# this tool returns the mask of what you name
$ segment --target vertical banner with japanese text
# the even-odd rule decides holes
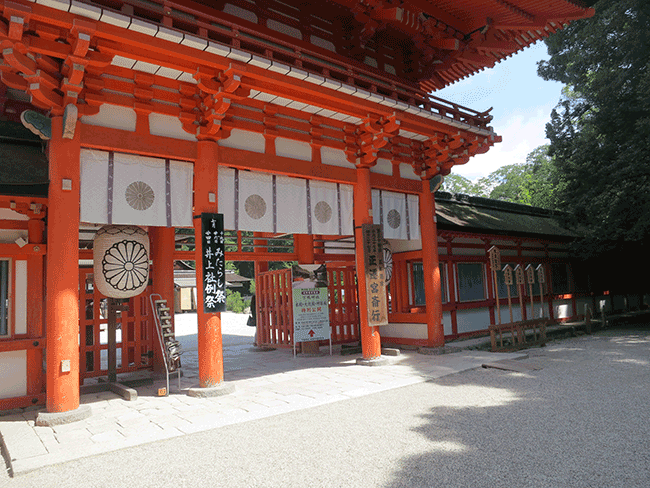
[[[201,213],[202,235],[202,245],[203,257],[202,261],[203,277],[203,309],[204,313],[214,313],[226,311],[225,254],[223,216],[222,214],[207,213]]]
[[[368,311],[368,326],[379,326],[388,324],[387,303],[385,276],[385,271],[383,257],[383,235],[381,225],[369,224],[362,224],[364,261],[365,265],[366,292]]]

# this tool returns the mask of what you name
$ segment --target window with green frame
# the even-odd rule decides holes
[[[5,336],[9,335],[9,260],[0,260],[0,336]]]
[[[485,300],[486,296],[484,277],[484,265],[481,263],[457,263],[458,277],[458,297],[461,302]]]
[[[413,295],[414,305],[425,305],[426,303],[424,286],[423,263],[421,262],[415,262],[412,264],[413,282],[414,286]],[[446,267],[445,263],[439,263],[441,286],[441,302],[446,304],[447,300],[446,281],[447,283]]]

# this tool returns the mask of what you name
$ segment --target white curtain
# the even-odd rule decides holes
[[[272,175],[268,174],[248,171],[238,171],[239,194],[238,211],[238,228],[234,230],[247,230],[263,232],[273,232],[273,198]]]
[[[380,190],[372,190],[373,223],[383,225],[384,238],[389,239],[416,240],[420,238],[419,219],[419,201],[417,195],[413,195]]]
[[[169,226],[180,227],[192,225],[192,202],[193,168],[192,163],[113,152],[87,150],[83,149],[81,155],[80,219],[85,222],[141,225],[148,226]]]
[[[308,208],[307,191],[307,180],[282,176],[275,176],[275,183],[276,213],[276,226],[275,231],[282,233],[300,233],[305,234],[309,233],[307,209]]]

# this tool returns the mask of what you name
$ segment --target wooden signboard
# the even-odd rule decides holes
[[[385,273],[383,257],[383,233],[380,225],[370,224],[362,224],[364,261],[366,274],[365,278],[366,282],[366,293],[368,313],[368,326],[374,326],[388,325],[388,321]]]
[[[204,313],[226,312],[225,248],[225,243],[223,221],[223,214],[201,213],[202,232],[202,247],[203,257],[202,261],[203,279],[202,285],[203,295],[203,309]]]
[[[489,256],[490,264],[492,271],[497,271],[501,270],[501,266],[500,251],[497,246],[492,246],[488,251]]]
[[[496,246],[492,246],[488,251],[489,259],[493,277],[494,288],[496,300],[496,304],[499,324],[501,324],[500,303],[498,288],[497,271],[501,270],[500,250]]]

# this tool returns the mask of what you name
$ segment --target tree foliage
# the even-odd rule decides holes
[[[556,202],[555,191],[562,185],[560,176],[556,170],[548,153],[548,146],[544,145],[537,148],[528,155],[525,163],[513,164],[501,167],[487,176],[479,179],[475,183],[460,175],[448,175],[445,179],[442,189],[445,191],[502,200],[545,208],[556,208]]]
[[[594,6],[596,13],[593,18],[576,22],[546,40],[551,59],[540,63],[538,71],[543,78],[559,81],[567,85],[561,101],[553,112],[547,128],[547,136],[551,142],[549,152],[562,183],[555,191],[558,205],[574,215],[574,222],[584,228],[590,246],[582,248],[584,252],[620,247],[623,242],[643,242],[650,234],[650,38],[647,31],[650,24],[650,4],[645,0],[598,0]]]

